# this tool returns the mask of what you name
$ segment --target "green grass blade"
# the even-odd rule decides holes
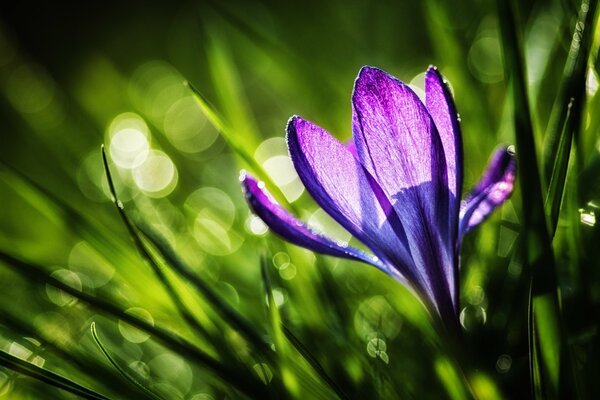
[[[137,387],[150,398],[156,400],[162,400],[163,398],[153,392],[138,381],[130,374],[126,370],[122,368],[110,354],[100,340],[97,333],[95,322],[92,322],[90,328],[92,336],[97,345],[107,359],[120,374]]]
[[[557,169],[557,165],[568,163],[568,149],[566,157],[561,154],[561,144],[570,143],[570,139],[581,124],[581,118],[584,105],[586,90],[586,73],[595,27],[597,0],[584,0],[581,4],[578,19],[572,37],[570,48],[564,69],[559,93],[554,103],[544,141],[543,170],[548,186]],[[568,137],[563,139],[563,135]]]
[[[567,174],[571,151],[573,136],[573,130],[570,134],[566,131],[572,128],[570,123],[575,117],[570,113],[575,100],[572,100],[569,105],[562,133],[560,136],[555,160],[549,184],[545,202],[545,207],[548,220],[548,226],[550,237],[554,237],[556,230],[566,182]]]
[[[70,342],[65,342],[57,339],[43,330],[38,330],[31,326],[31,321],[23,319],[21,315],[16,315],[5,310],[0,310],[0,324],[9,327],[10,332],[16,333],[23,337],[34,337],[43,343],[43,348],[62,360],[68,362],[88,377],[88,379],[95,381],[108,388],[120,398],[136,398],[144,394],[139,392],[139,388],[131,386],[129,381],[114,373],[113,369],[108,367],[103,363],[98,363],[95,358],[90,356],[90,354],[79,346],[72,346]]]
[[[519,182],[521,191],[524,250],[526,264],[531,271],[532,279],[532,318],[535,329],[530,332],[533,336],[534,345],[539,345],[540,357],[534,360],[541,371],[544,397],[549,398],[559,398],[562,389],[567,390],[571,380],[568,376],[561,375],[561,367],[569,363],[565,340],[562,331],[558,298],[554,257],[547,229],[542,197],[542,189],[536,154],[532,122],[527,94],[521,35],[516,20],[516,1],[497,0],[505,68],[505,72],[509,80],[509,92],[514,112],[513,118],[519,167]]]
[[[235,153],[237,153],[248,166],[258,177],[266,183],[272,193],[280,203],[293,210],[293,206],[289,203],[281,191],[261,165],[256,161],[251,153],[249,153],[245,147],[239,144],[237,132],[228,124],[216,109],[197,88],[188,81],[183,82],[191,91],[199,106],[215,129],[219,131],[227,143]]]
[[[270,357],[271,351],[262,338],[260,333],[233,308],[216,293],[208,284],[195,274],[191,268],[179,257],[169,243],[154,229],[148,224],[142,221],[138,220],[136,224],[138,228],[143,234],[158,251],[176,273],[195,287],[198,292],[216,309],[220,316],[232,326],[239,330],[254,346],[262,352],[264,356]]]
[[[257,394],[264,394],[264,386],[254,379],[250,379],[247,375],[239,375],[232,365],[224,365],[184,338],[150,323],[133,315],[126,313],[123,308],[108,301],[78,290],[52,276],[40,266],[30,262],[25,262],[0,250],[0,261],[11,267],[16,272],[28,279],[53,286],[88,304],[98,311],[104,314],[121,320],[126,323],[151,335],[158,341],[174,352],[206,368],[241,392],[251,396]]]
[[[108,160],[103,145],[101,149],[104,168],[112,197],[120,217],[128,232],[138,252],[151,268],[175,305],[182,318],[186,321],[191,328],[193,332],[201,338],[205,338],[206,330],[191,311],[187,307],[174,286],[170,281],[159,265],[149,252],[144,244],[135,227],[131,222],[125,211],[122,202],[118,199],[108,162]]]
[[[261,257],[261,277],[267,301],[268,313],[273,340],[278,358],[277,364],[284,384],[286,388],[286,394],[288,398],[290,393],[297,397],[298,395],[298,385],[297,378],[290,371],[286,363],[288,355],[288,349],[287,344],[284,339],[284,335],[281,329],[281,317],[273,293],[269,276],[268,275],[266,263],[266,258],[263,254]]]
[[[328,374],[316,358],[312,354],[308,348],[295,336],[291,330],[282,324],[281,328],[287,339],[294,347],[296,350],[312,368],[316,373],[336,394],[341,399],[349,399],[349,398],[342,389]]]
[[[86,399],[99,400],[108,400],[109,398],[68,379],[60,375],[21,359],[0,349],[0,365],[48,384],[69,392]]]

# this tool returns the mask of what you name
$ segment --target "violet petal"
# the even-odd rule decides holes
[[[406,237],[398,234],[401,224],[391,205],[391,200],[386,196],[376,180],[365,169],[348,148],[323,129],[295,115],[289,120],[287,131],[288,146],[292,161],[298,174],[307,190],[319,205],[340,224],[368,247],[387,265],[394,265],[396,269],[388,272],[393,276],[404,281],[409,281],[414,289],[420,292],[425,292],[432,298],[432,290],[422,276],[415,273],[416,269],[410,253]]]
[[[494,209],[500,205],[511,195],[516,177],[516,161],[513,152],[508,148],[504,147],[495,151],[485,171],[480,180],[465,199],[462,204],[460,212],[459,235],[460,240],[467,233],[487,218]]]
[[[450,191],[453,195],[454,202],[450,204],[449,216],[448,221],[452,231],[456,234],[457,221],[459,209],[459,200],[462,196],[463,170],[463,163],[462,140],[460,128],[459,119],[451,92],[445,80],[436,67],[431,67],[427,70],[425,80],[426,102],[426,106],[435,124],[443,146],[446,161],[448,185]]]
[[[360,72],[355,84],[353,96],[353,133],[359,160],[381,186],[387,196],[394,200],[393,206],[404,227],[418,275],[426,278],[433,292],[436,306],[447,307],[455,312],[457,301],[455,294],[456,271],[454,267],[454,239],[456,235],[456,224],[450,224],[448,220],[452,213],[448,210],[458,210],[454,194],[448,187],[447,169],[443,145],[434,123],[426,108],[415,93],[405,84],[381,70],[365,66]]]
[[[290,242],[313,251],[329,255],[361,261],[385,269],[381,262],[361,250],[337,243],[333,240],[313,231],[283,208],[264,188],[264,184],[242,171],[240,178],[246,198],[253,212],[264,221],[267,226],[274,232]]]

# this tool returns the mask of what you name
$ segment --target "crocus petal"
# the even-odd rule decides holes
[[[460,212],[459,235],[460,240],[467,233],[487,218],[492,211],[506,200],[511,194],[513,189],[516,176],[516,161],[513,152],[508,148],[504,147],[499,149],[495,152],[484,173],[480,180],[463,202]]]
[[[353,97],[353,133],[359,160],[379,183],[388,197],[395,200],[394,208],[406,231],[412,258],[415,262],[418,274],[426,278],[434,293],[436,305],[456,310],[455,286],[456,278],[453,244],[457,225],[448,224],[449,209],[459,209],[454,204],[456,200],[452,191],[448,189],[447,169],[443,145],[434,123],[426,108],[415,93],[406,85],[383,71],[370,67],[363,67],[355,83]]]
[[[243,171],[240,178],[248,202],[253,212],[264,221],[271,230],[290,242],[313,251],[329,255],[356,260],[371,264],[385,270],[386,268],[379,260],[358,249],[337,243],[333,240],[322,235],[314,232],[303,223],[292,215],[279,204],[274,199],[264,188],[264,184]]]
[[[287,131],[288,147],[292,161],[299,176],[307,190],[319,205],[340,224],[368,247],[387,265],[394,265],[395,269],[386,271],[396,278],[409,281],[414,289],[420,292],[424,292],[431,297],[433,291],[427,285],[415,272],[414,264],[409,252],[406,237],[402,235],[399,228],[400,223],[392,209],[390,199],[386,197],[376,180],[369,174],[348,148],[323,129],[295,115],[289,120]]]
[[[427,71],[425,79],[426,105],[427,109],[435,124],[443,146],[445,156],[447,171],[448,188],[453,195],[453,201],[450,205],[448,222],[455,236],[456,232],[458,213],[459,200],[462,195],[463,166],[462,139],[460,130],[459,119],[449,87],[440,72],[434,67],[430,67]]]

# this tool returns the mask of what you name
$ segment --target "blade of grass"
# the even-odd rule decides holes
[[[282,323],[281,328],[288,341],[293,345],[296,350],[312,368],[316,373],[330,388],[341,399],[350,399],[334,380],[330,377],[322,366],[309,350],[292,332],[292,331],[283,324]]]
[[[586,73],[595,26],[597,4],[597,0],[584,0],[581,4],[577,22],[573,33],[569,52],[563,72],[560,89],[553,106],[544,141],[543,170],[547,184],[550,185],[554,172],[557,168],[562,169],[561,164],[568,164],[568,150],[566,155],[560,153],[562,143],[570,143],[570,139],[581,124],[582,111],[584,107],[586,88]],[[568,137],[563,139],[563,135]]]
[[[210,356],[195,345],[182,337],[152,324],[136,316],[126,313],[123,308],[103,299],[78,290],[47,273],[43,267],[30,262],[25,262],[0,250],[0,260],[24,277],[35,281],[53,286],[88,304],[103,314],[119,319],[128,324],[149,334],[165,346],[176,353],[208,369],[216,376],[222,379],[241,392],[251,397],[258,395],[265,395],[264,386],[257,381],[237,372],[231,365],[224,365]]]
[[[523,236],[526,265],[530,268],[532,276],[532,318],[535,328],[530,331],[534,344],[539,346],[541,356],[535,360],[532,354],[533,372],[539,367],[542,378],[543,394],[546,398],[558,398],[565,390],[567,394],[572,380],[565,374],[561,374],[561,370],[569,361],[566,343],[562,330],[553,253],[548,234],[542,198],[542,187],[539,173],[526,84],[521,35],[516,20],[517,5],[515,1],[497,0],[505,69],[509,82],[509,90],[514,110],[513,121],[516,139],[519,168],[522,205]],[[568,367],[562,371],[569,371]]]
[[[99,400],[108,400],[109,398],[83,386],[58,374],[28,362],[0,349],[0,366],[2,366],[33,378],[86,399]]]
[[[136,225],[140,231],[158,251],[168,264],[177,274],[194,286],[199,293],[217,310],[219,315],[232,326],[239,330],[256,348],[260,350],[265,357],[272,358],[272,352],[256,329],[225,301],[182,260],[176,253],[170,244],[153,228],[141,220],[137,220]]]
[[[163,398],[146,387],[138,381],[130,374],[126,370],[122,368],[110,354],[100,340],[97,333],[96,329],[95,322],[92,322],[90,328],[92,336],[97,345],[107,359],[119,373],[134,385],[151,398],[157,400],[162,400]]]
[[[224,119],[216,109],[197,88],[188,81],[183,82],[189,88],[201,109],[205,114],[210,123],[219,131],[227,143],[242,159],[257,176],[266,183],[272,193],[281,204],[294,211],[294,207],[289,203],[277,185],[273,181],[269,175],[264,169],[245,148],[238,143],[236,131],[230,125],[226,123]]]
[[[296,377],[291,372],[286,364],[286,360],[288,355],[288,351],[281,328],[281,318],[272,290],[270,280],[268,275],[266,258],[263,254],[260,261],[261,277],[264,291],[266,295],[269,319],[271,328],[271,332],[273,339],[278,359],[277,365],[284,384],[287,390],[286,394],[289,398],[289,392],[294,396],[291,397],[298,397],[298,383]]]
[[[140,393],[138,387],[132,387],[129,382],[120,376],[116,375],[113,370],[108,368],[102,363],[98,363],[96,358],[92,357],[78,346],[76,347],[55,338],[43,331],[37,330],[31,326],[31,321],[26,321],[13,313],[9,313],[5,310],[0,310],[0,324],[9,327],[10,332],[18,334],[22,337],[33,337],[37,339],[41,342],[46,352],[50,351],[51,354],[71,364],[90,379],[103,385],[108,388],[122,398],[139,398],[144,396],[144,393]]]
[[[565,131],[570,128],[569,125],[573,118],[571,111],[574,102],[573,98],[569,103],[562,134],[560,135],[556,158],[554,164],[545,201],[545,205],[546,213],[548,218],[549,232],[551,238],[555,236],[561,206],[565,187],[565,184],[571,151],[573,136]]]
[[[116,207],[120,217],[128,232],[133,242],[136,249],[142,258],[151,268],[175,305],[179,313],[192,329],[192,331],[202,339],[207,335],[207,331],[197,318],[188,308],[182,299],[174,286],[170,281],[159,265],[149,252],[144,244],[135,227],[131,222],[126,213],[122,202],[118,199],[104,147],[102,144],[101,150],[103,163],[109,187],[113,202]]]

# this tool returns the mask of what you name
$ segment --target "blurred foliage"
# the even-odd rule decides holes
[[[461,117],[465,158],[465,191],[476,181],[495,146],[516,143],[512,118],[530,107],[533,148],[517,155],[528,177],[540,166],[541,198],[545,200],[556,274],[542,264],[538,273],[552,281],[570,371],[559,371],[573,397],[599,398],[600,259],[599,254],[600,170],[598,67],[598,36],[595,31],[595,2],[583,2],[592,11],[586,27],[577,23],[582,4],[569,0],[525,1],[513,10],[522,39],[524,87],[530,98],[510,96],[502,50],[517,45],[503,36],[496,1],[339,1],[318,2],[214,1],[187,2],[3,2],[0,6],[0,295],[0,397],[15,399],[62,398],[100,394],[112,398],[166,398],[199,400],[231,398],[527,398],[535,395],[530,369],[529,297],[532,272],[521,250],[533,203],[521,203],[532,196],[519,191],[487,222],[465,238],[461,263],[461,323],[464,329],[464,348],[454,350],[434,328],[419,301],[406,289],[377,270],[358,263],[319,256],[277,239],[247,208],[237,181],[240,168],[251,169],[300,217],[339,240],[352,240],[307,196],[287,156],[283,131],[288,117],[298,113],[346,140],[350,135],[352,81],[363,64],[380,67],[422,91],[424,70],[434,63],[451,83]],[[105,144],[118,204],[114,207],[100,149]],[[573,61],[573,46],[583,45],[582,60]],[[200,105],[185,80],[203,96]],[[587,40],[572,39],[579,31]]]

